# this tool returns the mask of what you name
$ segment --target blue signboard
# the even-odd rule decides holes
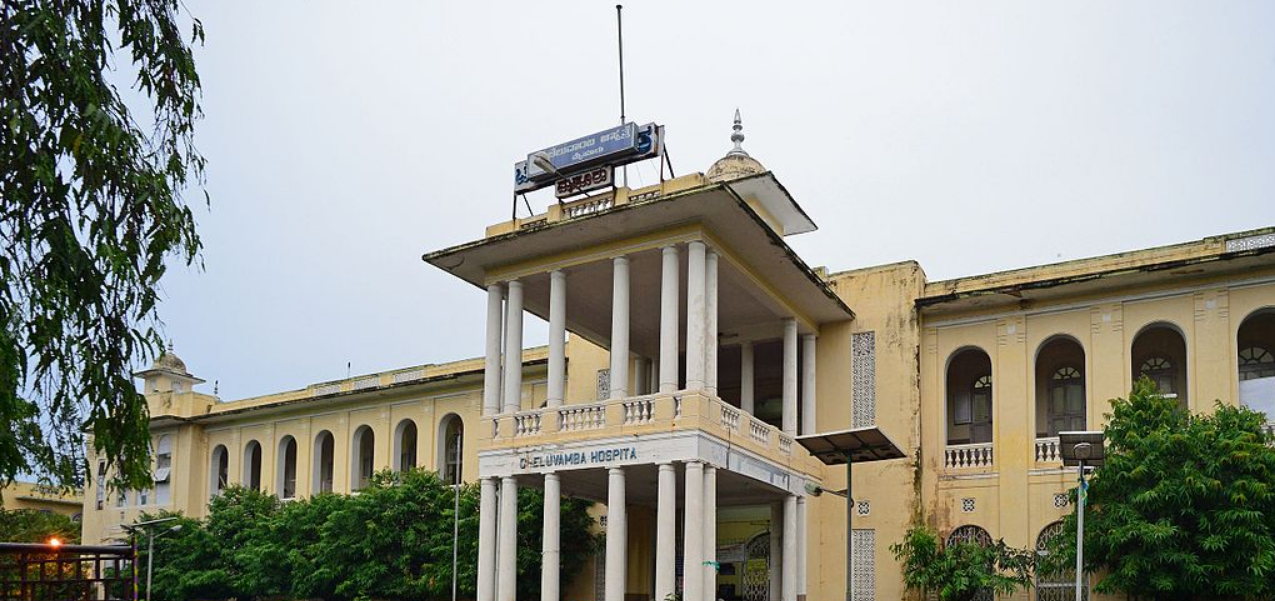
[[[637,127],[635,123],[626,124],[535,152],[528,156],[528,177],[533,180],[557,177],[557,175],[543,169],[532,160],[533,156],[538,155],[547,158],[554,168],[560,172],[566,172],[598,164],[608,160],[634,153],[637,145]]]
[[[620,165],[660,155],[660,128],[653,123],[640,126],[633,123],[623,125],[529,154],[527,159],[515,163],[515,193],[529,192],[552,184],[555,180],[580,172],[597,165]],[[537,154],[541,161],[548,161],[558,173],[554,173],[536,164]]]

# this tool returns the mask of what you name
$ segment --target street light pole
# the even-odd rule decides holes
[[[845,601],[853,601],[853,552],[854,548],[853,537],[853,526],[852,521],[855,508],[855,504],[852,494],[852,458],[850,453],[846,453],[846,488],[845,492],[846,510],[846,578]]]
[[[148,535],[148,547],[147,568],[146,601],[151,601],[152,593],[152,579],[153,569],[154,547],[155,532],[153,528],[147,529]]]
[[[454,523],[453,542],[452,589],[452,601],[457,601],[458,588],[457,587],[458,577],[457,573],[458,563],[459,517],[460,481],[461,477],[460,470],[461,465],[462,435],[456,436],[456,470],[454,476],[453,486],[454,492],[454,508],[453,519]]]
[[[1077,523],[1075,601],[1085,601],[1084,547],[1084,517],[1087,499],[1087,489],[1085,477],[1085,469],[1090,466],[1097,468],[1105,464],[1105,434],[1101,431],[1064,431],[1058,433],[1060,449],[1064,467],[1076,466],[1078,470],[1078,479],[1077,500],[1078,504]]]
[[[146,577],[146,600],[151,601],[151,597],[154,550],[154,540],[156,536],[155,526],[164,523],[174,521],[178,517],[167,517],[123,526],[129,531],[136,547],[138,529],[144,529],[148,537]],[[179,524],[159,534],[181,530],[182,526]],[[134,582],[136,583],[137,575],[134,567]]]
[[[1084,549],[1083,545],[1084,527],[1084,519],[1086,503],[1085,470],[1084,459],[1079,461],[1078,513],[1077,528],[1077,545],[1075,597],[1076,601],[1084,601],[1083,590],[1083,559]]]

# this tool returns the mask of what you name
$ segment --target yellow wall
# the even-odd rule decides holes
[[[51,488],[28,482],[16,481],[0,489],[0,508],[7,510],[35,510],[63,514],[78,520],[82,516],[84,498],[78,493],[64,493]]]

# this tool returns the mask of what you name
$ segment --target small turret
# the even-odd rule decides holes
[[[144,379],[144,394],[172,392],[179,393],[191,392],[194,386],[205,381],[187,372],[186,364],[173,351],[173,345],[170,340],[168,348],[157,357],[149,369],[137,372],[133,375]]]

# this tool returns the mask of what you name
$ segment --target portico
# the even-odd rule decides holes
[[[814,230],[814,225],[777,181],[737,147],[730,164],[757,165],[751,175],[714,181],[697,174],[638,191],[619,189],[551,208],[547,214],[490,227],[486,239],[428,255],[424,259],[482,288],[488,293],[483,415],[477,434],[481,496],[478,601],[514,601],[517,548],[516,497],[520,486],[545,490],[542,599],[560,598],[558,527],[561,495],[590,499],[606,506],[605,600],[663,599],[678,591],[689,601],[718,597],[717,516],[722,507],[755,506],[771,513],[770,587],[762,598],[796,601],[805,594],[806,483],[820,484],[825,468],[793,442],[796,435],[813,432],[818,406],[815,383],[818,336],[823,324],[848,322],[854,314],[783,242],[783,236]],[[530,312],[549,324],[548,380],[544,404],[530,406],[523,397],[522,371],[502,367],[521,363],[524,314]],[[606,366],[593,375],[568,365],[564,347],[568,332],[607,350]],[[655,526],[648,531],[629,528],[629,511],[646,512]],[[652,566],[638,565],[631,551],[637,544],[651,550]],[[582,379],[596,379],[596,395],[580,394]],[[636,586],[626,580],[639,575],[651,585]]]

